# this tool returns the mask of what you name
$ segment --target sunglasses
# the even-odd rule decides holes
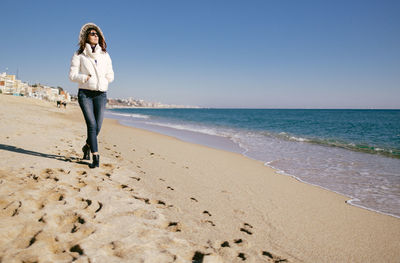
[[[98,36],[97,32],[90,32],[89,35],[92,36]]]

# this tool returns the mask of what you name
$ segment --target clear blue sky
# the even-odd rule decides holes
[[[77,47],[79,29],[85,22],[93,22],[101,27],[105,35],[115,72],[115,80],[109,87],[108,97],[131,97],[172,104],[186,104],[210,107],[303,108],[400,108],[400,1],[336,0],[299,1],[295,0],[257,1],[190,0],[94,1],[35,1],[1,0],[0,73],[8,69],[8,74],[15,74],[18,68],[20,79],[31,83],[38,82],[52,86],[60,86],[72,93],[77,93],[77,84],[69,81],[68,76],[71,56]]]

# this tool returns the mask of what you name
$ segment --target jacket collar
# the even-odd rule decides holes
[[[95,52],[93,54],[92,49],[89,43],[86,43],[85,46],[85,48],[83,52],[84,54],[93,58],[93,59],[97,59],[98,56],[102,50],[101,47],[97,44],[95,48]]]

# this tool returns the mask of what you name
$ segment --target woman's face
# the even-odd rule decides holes
[[[88,36],[88,42],[90,45],[94,45],[98,44],[99,39],[97,31],[92,29],[92,30],[89,31]]]

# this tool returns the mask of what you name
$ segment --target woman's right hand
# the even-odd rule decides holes
[[[91,75],[89,74],[86,80],[86,83],[91,77]]]

